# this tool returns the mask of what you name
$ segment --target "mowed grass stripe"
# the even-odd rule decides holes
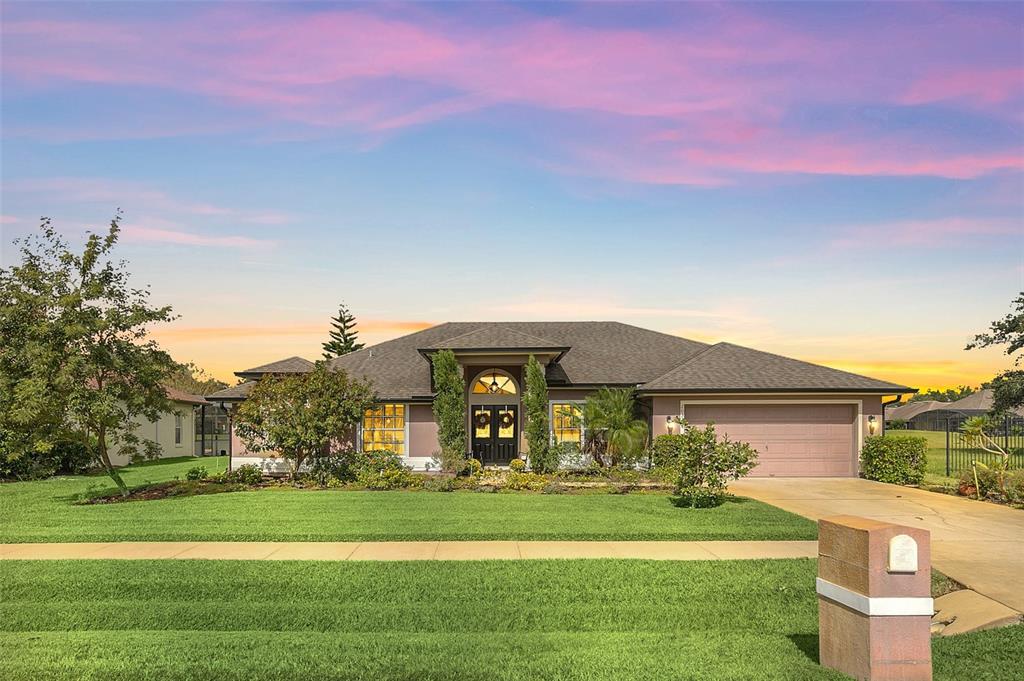
[[[0,672],[17,681],[54,679],[197,680],[373,679],[515,681],[558,679],[573,681],[664,679],[760,681],[771,679],[837,681],[846,677],[820,668],[799,647],[812,639],[751,632],[607,633],[552,632],[548,633],[414,633],[342,634],[242,632],[159,632],[74,632],[69,634],[37,633],[30,636],[0,634],[0,644],[17,652],[11,657],[0,661]]]
[[[733,501],[715,509],[677,509],[666,494],[591,495],[553,495],[509,493],[364,492],[360,491],[275,489],[151,501],[83,506],[72,503],[90,487],[109,487],[106,477],[82,476],[0,485],[0,542],[211,541],[378,541],[461,540],[814,540],[817,532],[814,522],[752,500]],[[211,471],[224,468],[224,458],[166,462],[123,469],[130,486],[182,477],[189,468],[200,463]]]
[[[0,576],[5,587],[0,606],[0,630],[157,629],[299,631],[511,632],[516,631],[660,631],[727,628],[739,630],[761,630],[780,619],[796,631],[815,627],[813,588],[815,567],[812,560],[684,562],[658,561],[549,561],[350,563],[214,561],[8,561],[0,564]]]
[[[597,560],[593,561],[340,563],[256,563],[244,561],[33,561],[0,563],[0,650],[0,678],[16,681],[45,679],[178,680],[379,679],[494,679],[512,681],[547,679],[836,680],[844,677],[817,666],[817,607],[813,592],[814,560],[683,562]],[[1017,627],[935,641],[935,681],[971,678],[978,681],[1015,678],[1024,652],[1024,627]]]

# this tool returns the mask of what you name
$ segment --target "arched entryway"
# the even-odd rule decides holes
[[[520,386],[514,377],[503,369],[489,368],[475,375],[469,385],[470,439],[473,456],[486,466],[504,466],[518,456],[520,397]]]

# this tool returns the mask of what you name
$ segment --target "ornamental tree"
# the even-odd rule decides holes
[[[235,431],[251,452],[277,452],[289,462],[293,481],[307,459],[339,449],[351,437],[365,412],[376,400],[369,381],[350,378],[343,370],[330,368],[325,362],[317,362],[313,370],[306,373],[286,375],[267,375],[260,380],[234,414]]]
[[[111,260],[119,236],[121,216],[118,212],[105,234],[89,234],[81,254],[72,250],[45,218],[37,235],[21,241],[21,263],[0,273],[0,326],[5,334],[0,362],[0,441],[8,458],[46,451],[60,433],[72,432],[96,438],[96,458],[124,495],[129,491],[110,461],[109,451],[115,447],[123,454],[158,454],[157,443],[141,440],[134,432],[138,418],[154,420],[170,409],[163,383],[177,367],[170,356],[147,334],[152,325],[174,320],[171,308],[150,306],[148,289],[131,287],[126,262]]]
[[[978,335],[966,346],[966,350],[996,346],[1005,346],[1005,353],[1011,357],[1024,348],[1024,291],[1012,302],[1013,308],[1004,318],[992,322],[989,332]],[[993,412],[1004,412],[1024,405],[1024,371],[1018,368],[1005,371],[997,376],[991,383],[993,394]],[[1019,366],[1024,355],[1017,355],[1014,360],[1014,365]]]
[[[438,428],[441,468],[447,472],[458,473],[465,468],[467,448],[465,383],[461,368],[454,353],[446,349],[435,353],[432,358],[433,381],[435,390],[433,405],[434,418]]]
[[[548,473],[557,469],[558,461],[551,453],[557,453],[551,448],[549,429],[548,406],[548,392],[544,369],[532,354],[526,365],[524,390],[522,400],[525,417],[525,436],[528,444],[530,463],[533,470],[539,473]]]
[[[346,306],[342,303],[336,316],[331,319],[331,328],[328,341],[322,344],[324,360],[345,355],[363,348],[364,344],[358,341],[358,333],[356,329],[356,319],[349,311]]]

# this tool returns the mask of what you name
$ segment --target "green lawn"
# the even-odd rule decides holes
[[[817,538],[815,523],[768,505],[744,498],[713,509],[679,509],[664,494],[594,495],[558,495],[461,492],[454,493],[416,492],[309,491],[286,488],[102,505],[75,505],[73,501],[90,487],[111,487],[107,477],[82,476],[0,485],[0,542],[139,541],[145,540],[264,541],[324,541],[558,539],[738,540],[743,539],[792,540]],[[200,462],[211,472],[224,468],[224,458],[159,462],[122,469],[129,486],[183,477],[186,470]]]
[[[47,679],[428,679],[805,679],[811,681],[844,678],[817,666],[817,610],[814,592],[814,560],[688,562],[583,560],[359,563],[220,561],[0,561],[0,677],[11,681]],[[977,681],[1012,678],[1024,653],[1024,628],[1018,627],[935,642],[936,680],[970,679]]]
[[[923,437],[927,442],[926,456],[928,461],[926,472],[931,475],[945,477],[946,453],[946,433],[942,431],[911,431],[889,430],[886,435],[894,437]],[[958,471],[953,470],[952,477],[956,477]]]

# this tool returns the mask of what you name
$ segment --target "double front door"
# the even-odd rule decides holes
[[[486,466],[504,466],[518,456],[517,419],[517,405],[477,405],[472,407],[472,454]]]

